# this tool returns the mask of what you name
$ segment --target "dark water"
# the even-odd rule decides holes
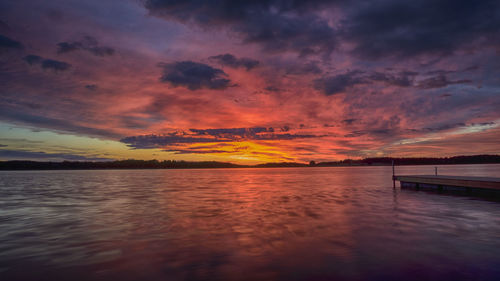
[[[348,167],[344,168],[287,168],[265,169],[49,171],[0,172],[0,280],[500,280],[500,202],[477,198],[398,189],[392,190],[391,167]],[[500,176],[500,165],[462,165],[439,167],[440,174]],[[433,174],[433,166],[396,167],[399,174]]]

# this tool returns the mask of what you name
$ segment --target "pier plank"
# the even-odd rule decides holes
[[[449,175],[397,175],[399,176],[394,176],[394,180],[400,181],[402,183],[408,183],[423,184],[439,186],[451,186],[471,188],[476,188],[498,190],[500,191],[500,178],[486,177],[453,176]]]

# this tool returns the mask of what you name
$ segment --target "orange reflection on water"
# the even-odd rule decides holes
[[[59,279],[74,275],[77,280],[286,280],[295,279],[366,280],[377,274],[391,274],[390,280],[421,280],[410,273],[422,268],[438,277],[456,271],[456,265],[464,262],[473,267],[468,272],[480,272],[486,281],[497,267],[484,265],[497,261],[499,224],[490,224],[498,218],[497,206],[480,201],[414,192],[405,192],[392,189],[391,167],[338,167],[332,168],[210,169],[162,170],[32,172],[13,174],[3,180],[1,203],[6,207],[0,221],[3,231],[0,235],[0,258],[7,280],[39,280],[32,272],[46,272],[46,279]],[[461,167],[460,173],[479,173],[476,167]],[[499,171],[494,168],[482,168],[485,177]],[[478,256],[485,262],[479,271],[474,266]],[[468,248],[463,247],[463,239],[453,239],[467,233]],[[457,257],[448,255],[449,249],[461,253]],[[425,172],[428,167],[410,167]],[[409,167],[398,167],[402,173]],[[443,172],[450,172],[449,168],[443,168]]]

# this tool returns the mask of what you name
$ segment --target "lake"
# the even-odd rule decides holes
[[[229,169],[42,171],[0,171],[0,280],[500,280],[500,202],[483,198],[392,188],[392,167],[254,168]],[[500,165],[461,165],[439,166],[439,174],[500,177]],[[396,174],[434,174],[434,166],[396,166]]]

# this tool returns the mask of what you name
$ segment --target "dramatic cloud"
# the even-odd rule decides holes
[[[227,75],[223,70],[215,68],[205,64],[188,61],[181,61],[179,62],[158,64],[163,68],[163,74],[160,79],[160,81],[168,83],[176,87],[179,86],[184,86],[191,90],[197,90],[202,88],[215,89],[224,89],[229,86],[230,80],[225,78]]]
[[[199,143],[239,142],[248,140],[257,141],[288,140],[310,138],[317,138],[323,136],[283,133],[276,133],[274,128],[254,127],[256,128],[232,128],[210,129],[189,129],[189,132],[176,132],[160,135],[150,135],[132,136],[121,139],[121,142],[125,143],[131,147],[138,149],[167,147],[171,145],[190,143],[192,144]]]
[[[216,61],[221,64],[227,66],[234,68],[244,67],[246,70],[250,70],[255,67],[259,64],[259,61],[257,60],[252,59],[248,58],[239,58],[239,59],[234,56],[230,54],[223,54],[221,55],[213,56],[208,59],[210,59]]]
[[[57,44],[58,48],[58,53],[60,54],[72,52],[78,50],[83,50],[88,52],[96,56],[112,56],[115,52],[114,48],[103,46],[99,46],[97,40],[93,37],[89,36],[85,36],[82,40],[78,41],[68,42],[62,42]]]
[[[135,158],[141,159],[210,160],[252,163],[271,161],[328,161],[351,157],[394,156],[446,156],[469,152],[464,140],[478,140],[472,151],[498,152],[500,113],[500,56],[500,1],[478,1],[424,0],[420,1],[376,0],[355,1],[335,0],[257,0],[253,1],[143,0],[120,5],[118,1],[87,0],[84,8],[78,0],[39,1],[26,17],[26,8],[34,4],[29,0],[16,0],[0,5],[0,25],[0,135],[15,138],[39,139],[47,133],[51,133],[51,144],[13,146],[15,142],[0,142],[12,150],[61,151],[56,145],[67,143],[69,153],[86,155],[97,148],[94,139],[102,139],[100,157]],[[89,141],[65,141],[65,134]],[[110,16],[109,9],[119,16]]]
[[[28,64],[33,65],[40,65],[43,69],[52,70],[56,72],[68,70],[71,66],[71,64],[64,62],[51,59],[45,59],[39,56],[35,55],[29,55],[24,57],[24,59]]]
[[[23,47],[22,43],[19,42],[5,36],[1,35],[0,36],[0,48],[4,48],[19,49],[23,49]]]
[[[393,56],[408,57],[425,54],[449,55],[462,46],[477,43],[482,40],[481,46],[497,46],[500,38],[500,17],[498,13],[500,2],[494,0],[474,1],[427,0],[408,2],[403,2],[395,0],[387,1],[366,1],[361,5],[354,6],[346,10],[346,15],[342,23],[342,38],[356,45],[352,51],[363,58],[376,59]]]
[[[330,54],[337,45],[334,29],[329,25],[327,21],[317,16],[305,14],[304,11],[320,8],[325,1],[240,1],[222,0],[206,2],[192,1],[148,0],[145,5],[152,15],[185,23],[192,23],[204,27],[220,28],[230,26],[232,31],[242,35],[243,42],[260,44],[267,52],[275,52],[294,51],[303,56],[313,54]]]
[[[437,54],[444,55],[453,53],[459,47],[476,43],[483,39],[482,45],[497,46],[500,39],[500,19],[498,15],[499,3],[493,0],[461,2],[446,0],[428,0],[409,3],[395,0],[383,1],[364,1],[362,5],[341,1],[275,1],[271,0],[261,1],[235,1],[223,0],[207,2],[191,1],[149,0],[144,4],[152,15],[189,24],[194,24],[207,28],[217,28],[230,26],[232,31],[241,35],[244,42],[260,43],[269,52],[294,51],[302,55],[324,53],[328,54],[335,50],[340,40],[346,41],[354,45],[353,53],[365,58],[376,59],[391,56],[409,57],[424,54]],[[343,12],[339,24],[333,25],[317,14],[330,8],[337,8]]]

